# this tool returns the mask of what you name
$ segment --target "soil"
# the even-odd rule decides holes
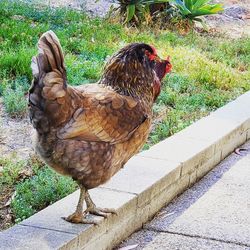
[[[14,221],[11,211],[11,209],[8,204],[10,202],[8,202],[11,196],[13,195],[14,191],[13,189],[9,187],[6,187],[1,190],[0,203],[0,232],[12,226],[13,224],[13,219]]]
[[[110,8],[112,5],[117,6],[117,5],[114,0],[45,0],[47,1],[43,1],[43,5],[48,5],[51,7],[62,7],[71,8],[84,11],[85,12],[92,16],[98,16],[103,17],[109,12]],[[35,4],[41,4],[41,1],[37,0],[23,0],[28,3],[32,2]]]
[[[0,97],[0,157],[13,157],[20,159],[27,159],[33,152],[30,133],[32,129],[32,127],[27,117],[22,119],[18,119],[10,118],[6,113],[3,106],[2,100]]]
[[[250,1],[248,0],[223,0],[225,1],[217,0],[212,1],[215,3],[223,3],[225,11],[223,13],[215,15],[208,16],[206,17],[206,21],[210,28],[221,33],[226,35],[227,37],[234,38],[246,37],[246,36],[250,37]]]

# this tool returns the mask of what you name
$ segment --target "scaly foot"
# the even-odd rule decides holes
[[[105,218],[107,218],[109,212],[110,213],[118,215],[117,214],[117,213],[115,209],[107,208],[99,208],[95,206],[92,206],[88,207],[85,211],[85,213],[89,213],[94,215],[101,216]]]
[[[85,213],[89,213],[95,215],[101,216],[105,218],[107,218],[107,213],[117,214],[118,213],[114,210],[116,209],[106,208],[100,208],[96,207],[96,206],[92,200],[88,192],[89,191],[86,191],[85,196],[85,200],[87,208],[85,211]]]
[[[66,218],[62,218],[69,222],[74,223],[91,224],[95,224],[96,226],[100,222],[93,219],[87,219],[86,216],[88,213],[91,214],[101,216],[105,218],[109,215],[106,214],[110,213],[117,214],[115,210],[116,209],[102,208],[97,208],[90,197],[90,196],[87,190],[81,184],[80,187],[80,195],[76,211],[72,214]],[[85,199],[87,208],[83,213],[83,201]]]
[[[87,219],[85,218],[85,214],[74,212],[74,213],[67,217],[63,217],[63,219],[67,221],[73,223],[75,223],[80,224],[78,223],[85,224],[93,224],[97,225],[98,223],[99,222],[93,219]]]

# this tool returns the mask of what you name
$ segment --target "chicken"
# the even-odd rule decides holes
[[[97,84],[82,85],[77,87],[67,85],[67,78],[63,55],[60,43],[57,37],[51,30],[42,35],[38,43],[39,54],[32,58],[31,68],[34,78],[29,93],[29,114],[31,122],[36,131],[33,139],[36,151],[48,165],[61,174],[71,176],[80,186],[80,198],[75,212],[65,220],[75,223],[96,223],[96,221],[85,218],[87,213],[106,217],[108,213],[115,213],[115,209],[98,208],[91,199],[88,190],[96,187],[108,181],[141,148],[147,139],[150,129],[152,118],[152,106],[160,92],[161,80],[172,69],[169,60],[161,60],[153,47],[143,43],[136,43],[128,45],[112,56],[105,66],[103,75]],[[83,203],[85,199],[87,209],[83,212]]]

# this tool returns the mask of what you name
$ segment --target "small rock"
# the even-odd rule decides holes
[[[242,19],[242,16],[247,14],[249,12],[246,9],[240,6],[236,5],[232,6],[225,8],[224,13],[225,14],[228,16],[238,19]]]
[[[16,20],[23,20],[26,18],[24,16],[18,15],[14,15],[10,18]]]

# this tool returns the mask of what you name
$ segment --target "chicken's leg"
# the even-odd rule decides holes
[[[79,185],[80,187],[80,195],[76,210],[75,212],[66,218],[64,218],[66,221],[74,223],[92,224],[98,224],[98,222],[94,220],[88,219],[85,218],[86,213],[84,212],[83,214],[83,203],[86,196],[87,191],[86,188],[81,185]]]
[[[80,186],[80,195],[76,210],[75,212],[66,218],[64,219],[67,221],[74,223],[93,224],[97,224],[99,223],[95,220],[91,219],[86,219],[85,217],[87,213],[91,213],[90,214],[102,216],[106,218],[107,217],[107,213],[115,213],[116,215],[116,211],[114,209],[102,208],[97,208],[96,206],[90,197],[90,196],[86,188],[81,185]],[[83,213],[83,201],[85,200],[87,208]]]
[[[103,216],[105,218],[107,217],[107,213],[111,213],[116,214],[118,213],[114,210],[116,209],[106,208],[100,208],[96,207],[96,206],[92,200],[88,192],[89,191],[86,191],[85,200],[86,201],[87,209],[84,211],[94,215]]]

